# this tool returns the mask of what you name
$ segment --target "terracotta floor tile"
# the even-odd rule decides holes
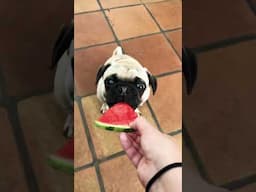
[[[182,5],[180,0],[175,0],[171,1],[161,2],[157,3],[147,4],[147,6],[157,21],[160,25],[163,30],[164,28],[164,30],[177,28],[182,26]]]
[[[255,183],[253,184],[249,184],[246,186],[237,190],[233,190],[236,192],[255,192],[256,190],[256,184]]]
[[[159,30],[157,26],[144,7],[141,5],[142,6],[137,6],[122,8],[110,10],[106,11],[106,13],[111,23],[111,24],[119,39],[125,39],[142,35],[158,32]]]
[[[104,64],[107,59],[111,56],[113,51],[116,47],[116,44],[108,44],[110,45],[106,45],[94,47],[83,50],[75,51],[75,81],[76,91],[78,95],[82,96],[87,95],[92,93],[96,93],[96,75],[98,70],[100,66]]]
[[[174,138],[175,141],[179,147],[180,150],[182,150],[182,133],[180,133],[174,136],[170,136],[173,138]]]
[[[181,58],[182,44],[182,30],[178,30],[176,31],[166,33],[169,39],[178,53]]]
[[[97,118],[101,115],[100,113],[100,109],[101,105],[96,96],[90,96],[82,99],[82,102],[85,113],[85,115],[87,122],[92,138],[95,148],[98,159],[99,158],[105,157],[123,150],[122,149],[119,139],[119,133],[108,131],[94,127],[94,120],[99,119]],[[140,109],[143,114],[145,118],[147,118],[154,126],[154,121],[146,105],[145,105]]]
[[[74,178],[74,191],[77,192],[100,192],[100,190],[96,174],[95,169],[93,166],[92,168],[90,168],[76,172],[75,171]]]
[[[77,167],[88,164],[89,163],[92,161],[91,153],[89,148],[87,139],[85,133],[84,127],[82,121],[79,109],[77,104],[75,101],[74,110],[74,134],[75,142],[74,149],[75,155],[74,166]]]
[[[20,158],[17,150],[16,143],[11,125],[8,119],[8,114],[5,108],[0,108],[0,123],[1,127],[0,144],[2,147],[0,148],[1,158],[0,170],[1,170],[0,182],[1,184],[0,185],[1,191],[22,191],[27,192],[28,190],[26,183],[25,176],[23,170],[23,166],[20,160]]]
[[[248,161],[248,159],[255,159],[255,150],[256,146],[255,139],[256,130],[255,132],[256,121],[254,115],[256,112],[251,102],[255,100],[256,95],[253,91],[255,86],[254,75],[256,68],[251,62],[255,60],[255,54],[254,50],[256,45],[256,40],[245,42],[231,46],[199,54],[198,57],[198,67],[199,71],[196,84],[191,96],[183,96],[183,120],[187,128],[189,134],[199,155],[209,177],[214,183],[220,185],[255,173],[256,169],[256,161]]]
[[[94,120],[98,119],[100,115],[100,108],[101,106],[96,96],[88,96],[90,97],[83,98],[82,102],[88,127],[89,127],[93,142],[96,152],[98,158],[101,158],[113,154],[122,150],[119,140],[119,134],[115,132],[112,132],[97,128],[94,125]]]
[[[139,4],[140,2],[140,0],[101,0],[101,1],[103,8],[110,8],[129,5]]]
[[[149,122],[150,124],[156,128],[157,128],[157,126],[155,120],[153,118],[151,113],[149,109],[146,105],[145,103],[144,106],[140,108],[140,111],[144,118],[146,118]]]
[[[75,0],[74,3],[74,13],[77,13],[86,11],[90,11],[99,10],[100,8],[97,2],[97,0]]]
[[[167,41],[164,37],[163,35],[159,34],[158,35],[154,35],[146,37],[133,39],[121,43],[126,53],[130,55],[136,59],[152,73],[152,74],[157,75],[175,70],[180,69],[181,69],[181,62],[175,52]]]
[[[75,39],[74,43],[74,47],[77,48],[83,47],[91,45],[113,41],[114,39],[113,35],[105,19],[103,14],[100,12],[95,12],[97,13],[92,13],[76,15],[74,17],[74,26],[75,24],[74,33],[74,39]]]
[[[183,40],[185,47],[197,47],[220,41],[227,39],[244,36],[250,34],[255,34],[256,30],[256,18],[254,14],[251,10],[246,1],[242,0],[232,1],[232,0],[220,2],[216,1],[207,2],[207,1],[196,0],[194,1],[189,1],[183,4]],[[218,14],[216,14],[216,10],[218,10]],[[221,9],[219,8],[221,3]],[[205,23],[207,20],[207,24]]]
[[[156,92],[155,96],[151,97],[150,99],[150,103],[163,131],[167,133],[169,133],[176,130],[181,129],[181,115],[182,107],[181,80],[181,73],[177,73],[179,74],[173,74],[169,76],[158,78],[158,89]]]
[[[39,96],[29,98],[18,103],[18,108],[19,116],[21,127],[23,131],[30,155],[31,159],[32,165],[34,169],[40,190],[41,191],[55,192],[59,191],[66,192],[70,192],[73,188],[73,176],[54,169],[49,166],[48,165],[46,160],[49,155],[53,153],[58,149],[65,143],[65,139],[62,134],[64,122],[64,113],[56,103],[55,99],[51,93],[47,95]]]
[[[121,191],[130,192],[141,192],[145,191],[137,177],[136,169],[134,167],[128,159],[127,156],[122,156],[106,162],[100,164],[100,168],[103,179],[106,192],[117,192]]]
[[[162,0],[141,0],[141,2],[146,3],[150,3],[164,1]]]

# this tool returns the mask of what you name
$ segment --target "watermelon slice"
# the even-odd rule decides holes
[[[57,150],[55,154],[49,156],[48,158],[48,162],[52,167],[56,169],[61,170],[68,173],[74,173],[74,138],[70,139],[64,144],[65,145],[58,150]]]
[[[136,119],[138,115],[137,114],[132,107],[125,103],[118,103],[113,106],[107,111],[97,120],[95,120],[95,125],[100,128],[102,128],[106,130],[121,132],[132,132],[135,130],[131,128],[130,129],[129,124]]]

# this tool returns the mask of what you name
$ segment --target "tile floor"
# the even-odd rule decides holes
[[[101,105],[95,95],[96,91],[95,79],[98,68],[105,62],[117,45],[121,45],[126,53],[136,58],[156,76],[158,80],[158,89],[155,96],[151,96],[150,100],[141,109],[142,114],[156,127],[165,133],[174,135],[181,148],[181,75],[181,60],[180,56],[181,50],[181,0],[166,1],[134,0],[103,0],[95,1],[85,4],[81,1],[75,1],[75,85],[76,89],[75,114],[75,133],[78,139],[75,143],[75,192],[82,192],[88,191],[93,192],[97,192],[101,191],[112,192],[124,191],[129,192],[140,192],[144,191],[142,186],[137,178],[135,169],[130,163],[123,151],[119,141],[119,134],[98,129],[94,127],[93,123],[100,115],[99,110]]]
[[[158,79],[159,87],[156,95],[151,97],[148,103],[141,110],[144,116],[154,125],[162,131],[174,136],[181,147],[182,142],[181,125],[181,16],[181,0],[85,0],[75,0],[75,82],[76,87],[75,116],[75,192],[122,191],[143,191],[142,187],[137,179],[135,170],[129,163],[118,141],[118,134],[92,128],[92,122],[100,115],[98,110],[100,105],[95,96],[95,88],[94,79],[98,68],[109,56],[117,45],[121,45],[127,53],[132,55],[144,64]],[[65,114],[60,109],[55,102],[52,94],[43,92],[50,92],[54,74],[45,64],[50,62],[50,40],[44,42],[40,50],[47,50],[44,57],[36,53],[32,59],[39,62],[32,65],[28,61],[32,58],[25,53],[21,51],[31,49],[38,39],[31,39],[30,44],[21,44],[19,55],[14,54],[18,51],[12,49],[27,37],[27,31],[31,31],[31,26],[35,26],[39,23],[33,19],[33,25],[23,27],[22,38],[16,37],[16,29],[10,29],[4,32],[16,38],[6,38],[2,43],[6,45],[2,51],[0,78],[0,126],[5,128],[0,136],[0,144],[9,148],[1,147],[0,152],[6,154],[3,159],[7,164],[1,164],[0,168],[4,174],[0,178],[0,184],[2,191],[68,191],[73,191],[73,177],[54,170],[45,165],[45,157],[60,146],[65,141],[61,134]],[[255,161],[245,162],[254,153],[255,145],[254,139],[246,128],[238,132],[236,124],[224,126],[217,132],[211,132],[212,128],[203,118],[196,113],[187,118],[185,110],[184,122],[190,126],[186,128],[196,150],[196,156],[194,149],[188,148],[192,153],[191,159],[195,159],[195,169],[202,173],[206,173],[208,179],[215,184],[227,186],[234,181],[242,181],[255,173],[256,168]],[[206,18],[213,24],[211,29],[216,33],[206,34],[201,17],[195,10],[193,18],[198,27],[191,28],[188,24],[185,31],[196,35],[186,35],[186,46],[196,48],[215,42],[235,37],[242,37],[255,32],[255,16],[252,10],[244,0],[234,2],[234,8],[228,17],[215,23],[215,18]],[[234,75],[244,75],[244,81],[236,83],[245,89],[251,85],[250,77],[254,76],[253,71],[249,71],[237,65],[243,59],[254,57],[255,41],[248,39],[237,46],[233,43],[202,52],[197,55],[199,64],[206,63],[201,69],[207,71],[211,70],[219,73],[219,82],[228,72],[228,63],[236,68]],[[242,110],[244,115],[234,118],[240,118],[250,126],[255,126],[254,116],[255,112],[239,106],[240,101],[237,96],[232,100],[215,93],[216,103],[208,103],[208,107],[218,109],[220,102],[224,103],[233,110]],[[233,190],[239,192],[249,192],[256,191],[256,184],[250,183]],[[53,40],[59,29],[57,23],[51,23],[48,39]],[[186,0],[186,9],[196,10],[199,0],[191,2]],[[230,18],[238,18],[230,24],[230,30],[224,31],[215,30],[226,25]],[[214,88],[215,76],[205,76],[202,72],[198,79],[206,78]],[[227,161],[235,158],[234,165],[220,162],[212,157],[224,157]],[[204,98],[196,102],[206,102],[206,93],[198,89],[193,93]],[[218,118],[233,118],[230,113],[225,113],[221,117],[214,113],[209,121]],[[218,10],[219,4],[209,4],[205,12]],[[223,92],[228,91],[227,88],[236,91],[236,87],[232,87],[230,82],[222,86]],[[250,138],[240,145],[236,142],[241,135]],[[25,15],[22,9],[19,14],[26,19],[31,17],[30,12]],[[59,5],[58,0],[50,6],[54,11]],[[242,96],[245,101],[255,96],[246,94]],[[190,124],[196,119],[200,119],[200,124]],[[58,23],[62,25],[63,19],[59,14]],[[131,178],[129,183],[124,176],[124,172]],[[223,2],[222,6],[229,8],[229,3]],[[234,170],[233,166],[241,165],[238,170]],[[212,143],[203,148],[205,142]],[[49,134],[55,139],[50,141]],[[193,36],[201,38],[192,40]],[[39,70],[41,75],[35,76]],[[225,13],[219,12],[220,17]],[[201,113],[206,109],[200,108]],[[231,150],[233,153],[224,153]],[[12,54],[7,59],[8,53]],[[200,169],[201,164],[204,169]]]

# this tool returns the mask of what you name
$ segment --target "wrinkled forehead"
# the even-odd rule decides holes
[[[104,79],[112,75],[116,74],[119,79],[126,80],[132,80],[136,78],[137,77],[141,78],[147,85],[148,83],[148,79],[147,74],[144,68],[140,66],[141,67],[133,67],[126,65],[111,65],[106,71],[104,74]]]
[[[105,71],[104,75],[104,79],[114,74],[116,74],[119,79],[126,80],[126,79],[131,80],[136,78],[137,77],[141,78],[147,85],[149,82],[147,74],[146,69],[142,67],[140,63],[135,59],[133,57],[124,54],[122,55],[113,56],[107,60],[105,64],[107,64],[108,63],[112,65]]]

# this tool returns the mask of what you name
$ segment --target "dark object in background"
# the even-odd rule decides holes
[[[184,76],[186,84],[186,86],[187,94],[190,95],[195,84],[197,76],[197,63],[196,58],[194,54],[190,49],[186,48],[182,48],[182,69]]]
[[[72,137],[73,135],[74,123],[73,119],[74,87],[74,40],[73,42],[74,36],[74,25],[72,21],[71,24],[63,27],[60,33],[54,46],[52,58],[52,68],[56,66],[56,70],[54,82],[54,94],[56,98],[58,103],[62,106],[63,110],[68,113],[64,127],[64,135],[67,137]]]

